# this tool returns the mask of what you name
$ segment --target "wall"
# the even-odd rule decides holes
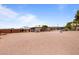
[[[23,30],[25,29],[0,29],[0,33],[13,33],[24,32],[29,32],[29,29]]]

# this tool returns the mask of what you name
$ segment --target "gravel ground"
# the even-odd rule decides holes
[[[33,32],[27,33],[28,32],[24,33],[14,33],[0,36],[0,55],[78,55],[79,53],[79,32],[77,31],[65,31],[61,33],[58,31],[53,31],[51,32],[44,32],[34,33],[36,32],[32,33]]]

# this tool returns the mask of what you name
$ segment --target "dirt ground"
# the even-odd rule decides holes
[[[62,33],[61,33],[58,31],[54,31],[50,32],[43,32],[35,33],[37,32],[31,33],[33,32],[26,33],[28,32],[24,33],[14,33],[0,36],[0,55],[78,55],[79,53],[79,32],[77,31],[66,31]]]

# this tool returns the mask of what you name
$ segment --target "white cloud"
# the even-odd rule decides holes
[[[59,10],[62,10],[66,8],[67,4],[59,4],[58,7]]]
[[[26,15],[20,16],[18,19],[19,23],[20,21],[22,25],[23,24],[29,26],[35,26],[40,24],[44,24],[37,18],[38,17],[32,14],[28,14]]]
[[[31,22],[35,20],[37,20],[35,15],[29,14],[22,16],[18,18],[20,21],[25,22]]]
[[[6,28],[9,27],[7,28],[12,27],[20,27],[26,25],[30,26],[34,26],[40,24],[42,24],[42,22],[38,19],[36,15],[30,14],[28,14],[22,15],[14,11],[9,8],[5,7],[2,5],[0,5],[0,27],[4,28],[5,26]]]
[[[8,8],[4,7],[1,5],[0,6],[0,15],[2,15],[4,17],[13,18],[17,16],[19,14],[15,12]]]

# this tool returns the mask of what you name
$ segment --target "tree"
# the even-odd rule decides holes
[[[78,10],[75,16],[75,20],[79,20],[79,10]]]
[[[74,18],[73,22],[79,23],[79,10],[78,10],[75,16],[75,20]]]
[[[67,29],[71,30],[71,23],[73,22],[68,22],[66,26],[64,27]]]
[[[79,21],[79,10],[77,10],[77,12],[75,16],[75,18],[72,22],[68,22],[66,26],[64,27],[67,28],[70,30],[76,30],[77,25],[78,27]]]
[[[44,31],[46,31],[48,27],[47,25],[43,25],[41,30]]]
[[[75,16],[75,19],[73,21],[76,25],[75,24],[75,29],[76,31],[76,27],[79,26],[79,10],[77,10],[77,12]]]

